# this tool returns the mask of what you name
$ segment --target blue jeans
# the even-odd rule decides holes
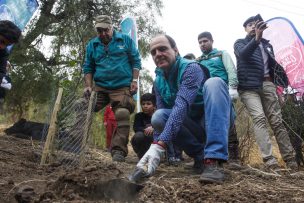
[[[177,158],[181,159],[182,155],[182,151],[180,150],[178,146],[177,146],[172,142],[168,143],[167,144],[167,152],[168,158]]]
[[[203,118],[199,120],[194,120],[186,116],[186,117],[176,137],[176,139],[171,141],[175,144],[189,156],[197,160],[201,160],[209,158],[215,159],[228,160],[228,136],[230,123],[233,123],[234,117],[232,109],[231,101],[226,83],[220,78],[215,77],[207,80],[204,85],[203,89],[204,99],[204,108],[205,114]],[[160,133],[162,132],[173,109],[158,109],[153,115],[151,121],[153,128]]]

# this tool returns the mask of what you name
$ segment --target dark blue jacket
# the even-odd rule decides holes
[[[0,84],[2,80],[2,79],[6,74],[6,69],[8,57],[9,55],[7,49],[0,49]]]
[[[261,50],[259,47],[259,43],[256,42],[254,37],[246,36],[246,38],[237,40],[234,45],[234,52],[236,56],[237,62],[237,74],[239,83],[237,88],[240,90],[254,90],[263,88],[264,72],[264,64],[262,55]],[[265,51],[269,57],[268,64],[270,70],[269,74],[275,84],[279,86],[286,87],[288,86],[288,79],[286,74],[282,66],[276,62],[272,46],[267,39],[262,39],[261,42],[263,46]]]
[[[9,55],[7,49],[0,49],[0,85],[1,83],[3,78],[6,74],[6,68],[7,64],[8,56]],[[5,96],[5,91],[1,86],[0,88],[0,99],[3,99]]]

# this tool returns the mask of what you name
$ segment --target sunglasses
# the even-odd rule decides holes
[[[110,29],[109,28],[105,28],[97,27],[96,29],[98,33],[105,33],[103,32],[108,33]]]

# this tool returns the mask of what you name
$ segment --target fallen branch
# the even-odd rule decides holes
[[[283,182],[280,182],[280,184],[279,182],[277,186],[276,184],[276,189],[283,191],[297,191],[304,192],[304,190],[303,189],[299,187],[295,187],[290,185]],[[267,182],[266,180],[265,182],[262,183],[268,186],[267,187],[267,188],[271,188],[273,186],[272,184]]]
[[[93,151],[93,152],[103,157],[103,158],[110,159],[111,159],[111,158],[104,155],[99,152],[98,152],[94,150]]]
[[[291,173],[290,176],[298,176],[301,175],[299,176],[304,177],[304,173],[301,171],[297,171],[299,172]]]
[[[269,176],[281,177],[281,175],[277,173],[270,173],[262,171],[258,169],[252,167],[248,164],[247,166],[252,170],[264,175]]]
[[[31,135],[30,139],[32,147],[33,152],[35,150],[35,146]]]
[[[0,149],[1,152],[3,152],[7,153],[11,155],[15,155],[13,152],[7,151],[3,149]]]
[[[147,183],[149,183],[153,186],[163,190],[168,194],[170,194],[168,190],[166,190],[164,186],[160,186],[150,181],[147,181]]]
[[[295,191],[295,190],[299,191],[304,192],[304,190],[297,188],[276,188],[282,191]]]
[[[157,179],[159,180],[163,178],[163,177],[167,175],[165,174],[161,176]]]
[[[283,123],[287,126],[287,128],[293,132],[295,136],[299,138],[303,144],[304,141],[300,135],[293,130],[287,122],[283,119],[282,118]]]
[[[239,181],[238,183],[229,185],[229,188],[232,187],[234,188],[235,186],[239,185],[243,182],[245,181],[243,180]]]
[[[29,180],[21,182],[17,184],[8,192],[6,196],[8,197],[9,195],[14,189],[22,184],[32,182],[46,182],[47,180],[33,179],[34,180]]]

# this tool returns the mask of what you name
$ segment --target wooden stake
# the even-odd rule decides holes
[[[90,127],[92,122],[92,116],[93,102],[95,98],[95,91],[92,91],[89,102],[87,113],[86,120],[84,128],[84,133],[83,137],[81,150],[80,161],[81,166],[84,166],[85,161],[84,160],[86,150],[86,146],[89,136]]]
[[[60,104],[62,96],[63,90],[63,88],[59,88],[58,94],[57,97],[51,118],[49,127],[46,141],[44,147],[41,160],[40,165],[46,164],[47,160],[48,161],[50,153],[50,149],[54,148],[53,147],[54,139],[56,131],[56,128],[57,114],[60,108]]]

